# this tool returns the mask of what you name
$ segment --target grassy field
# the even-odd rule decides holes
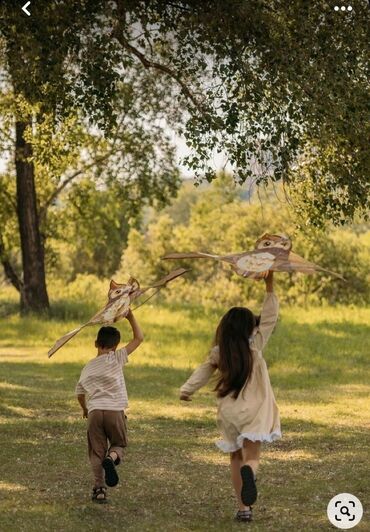
[[[356,308],[282,309],[281,318],[265,353],[282,418],[283,439],[264,448],[259,476],[259,499],[255,507],[254,522],[248,525],[233,523],[236,506],[229,479],[228,456],[219,452],[214,445],[218,435],[215,425],[215,401],[210,387],[200,391],[189,405],[178,401],[178,388],[207,353],[220,312],[208,313],[198,308],[147,305],[136,313],[147,337],[126,368],[126,380],[130,399],[129,418],[129,442],[125,462],[120,468],[121,484],[110,492],[110,505],[93,505],[90,501],[91,476],[86,452],[85,425],[74,395],[74,388],[83,364],[96,354],[93,345],[95,329],[88,329],[49,361],[45,354],[55,339],[75,326],[77,322],[45,321],[31,318],[21,319],[14,313],[0,320],[0,530],[19,531],[152,531],[243,530],[246,526],[253,531],[334,530],[326,518],[326,505],[339,492],[351,492],[362,500],[366,513],[369,498],[368,420],[369,402],[368,348],[366,344],[370,311]],[[367,515],[355,530],[370,530]],[[121,328],[125,339],[130,331],[124,322]]]

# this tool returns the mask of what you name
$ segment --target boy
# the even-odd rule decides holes
[[[127,445],[127,438],[126,417],[124,411],[128,405],[127,393],[122,368],[128,361],[128,355],[134,351],[143,341],[143,334],[131,310],[126,317],[132,327],[133,339],[124,347],[117,350],[120,339],[120,332],[114,327],[103,327],[99,330],[95,344],[98,350],[97,357],[93,358],[83,369],[76,390],[77,397],[83,411],[83,417],[88,419],[87,426],[88,449],[89,457],[95,481],[92,497],[93,502],[103,503],[107,502],[106,485],[110,487],[117,485],[119,478],[115,467],[122,460],[123,450]],[[88,398],[86,404],[86,394]]]

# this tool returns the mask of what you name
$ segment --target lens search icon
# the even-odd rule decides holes
[[[330,522],[339,529],[349,529],[354,527],[361,521],[363,513],[363,508],[360,500],[354,495],[347,493],[341,493],[331,499],[327,507],[327,515]]]

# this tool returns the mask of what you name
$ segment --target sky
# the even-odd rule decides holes
[[[193,177],[193,173],[180,162],[189,152],[189,149],[187,148],[185,140],[174,133],[172,133],[171,136],[173,141],[177,148],[177,154],[178,164],[182,173],[183,177],[188,178]],[[211,161],[212,167],[216,170],[220,170],[224,168],[225,164],[225,156],[222,154],[215,154]],[[0,173],[5,171],[6,164],[6,158],[0,155]]]

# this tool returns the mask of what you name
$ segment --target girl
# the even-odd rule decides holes
[[[262,350],[266,344],[275,326],[278,315],[278,300],[273,291],[273,273],[269,272],[265,279],[266,294],[258,327],[257,319],[249,309],[242,307],[231,308],[222,318],[216,330],[215,344],[207,360],[197,368],[188,380],[181,388],[180,399],[189,402],[192,394],[207,383],[214,371],[218,369],[218,378],[215,390],[219,399],[217,423],[224,438],[216,444],[222,451],[230,453],[231,477],[239,505],[239,510],[235,516],[238,521],[252,521],[252,506],[257,498],[255,476],[259,463],[262,441],[271,442],[281,437],[279,414],[270,382],[266,363],[262,355]]]

